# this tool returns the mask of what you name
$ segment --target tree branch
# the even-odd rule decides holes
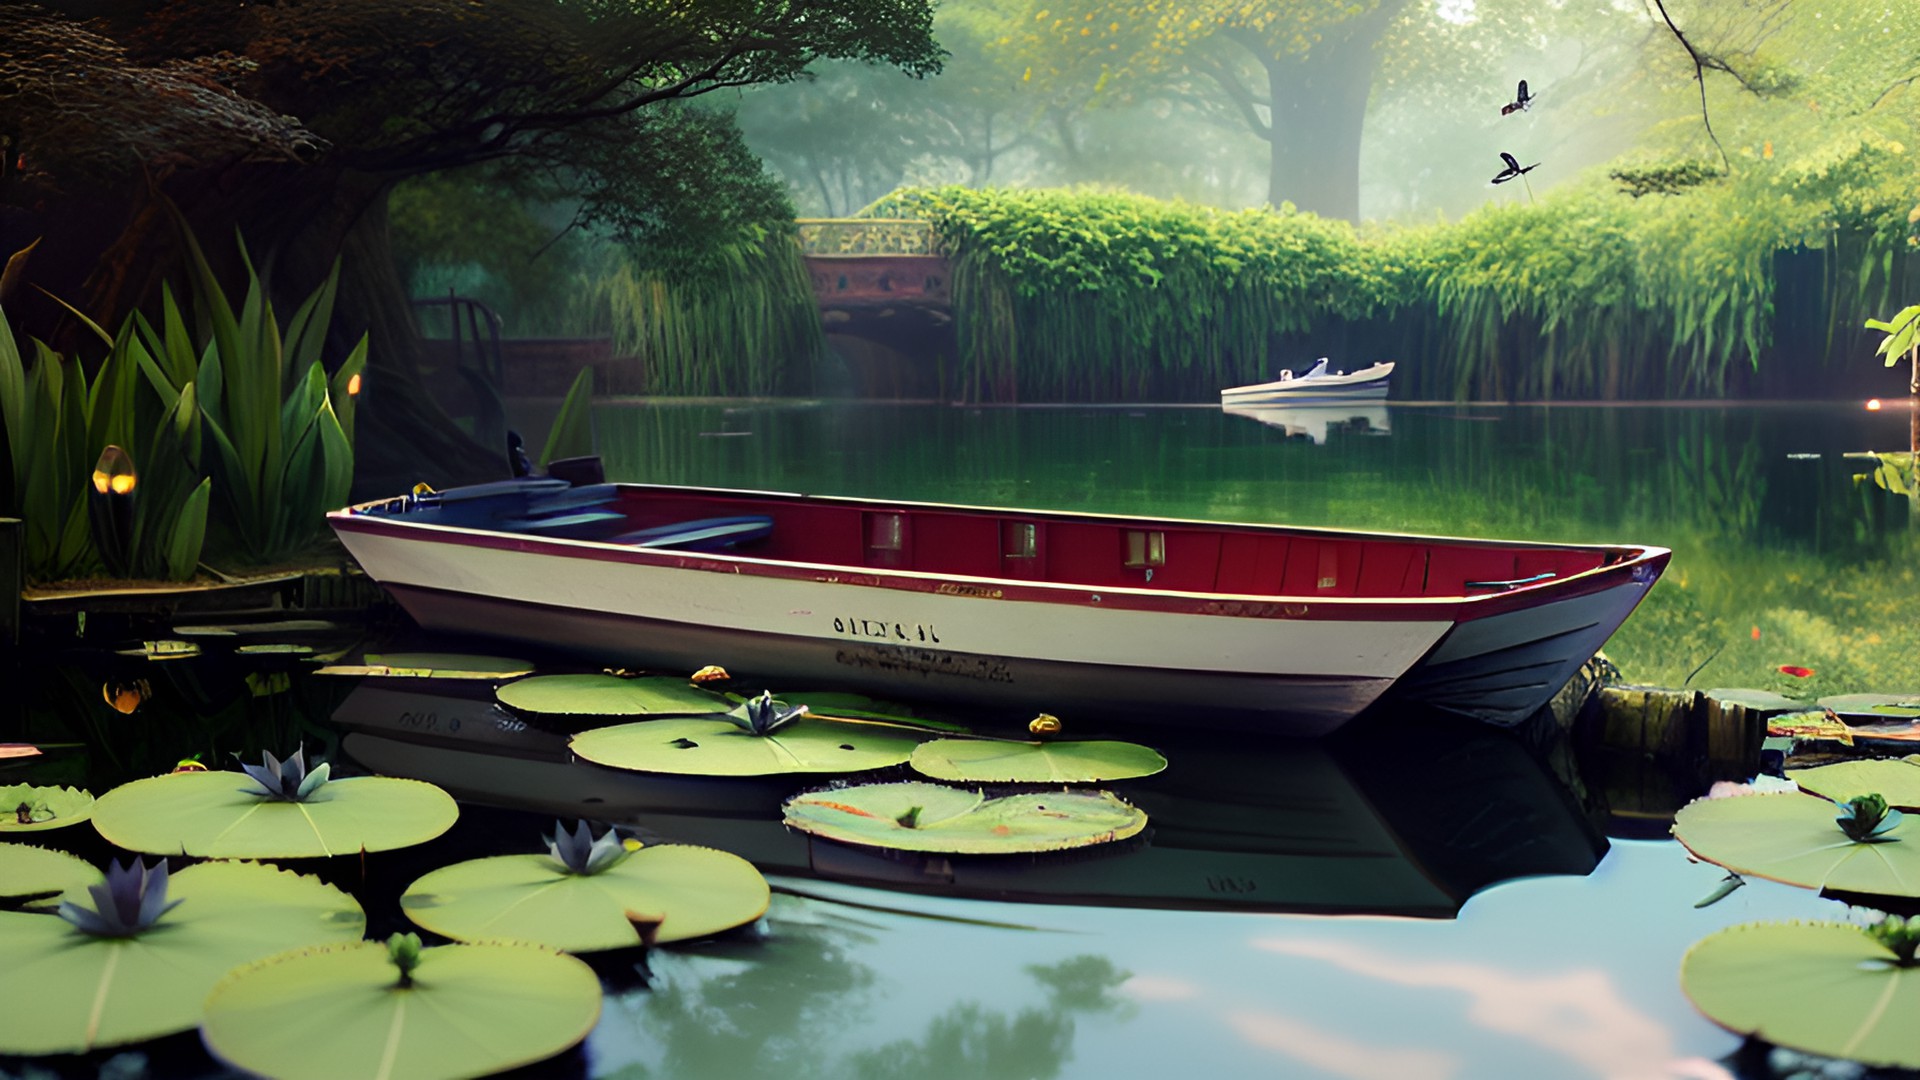
[[[1721,158],[1724,171],[1731,172],[1730,161],[1712,128],[1708,110],[1704,77],[1704,72],[1708,64],[1672,19],[1662,0],[1650,0],[1673,35],[1687,52],[1695,68],[1695,79],[1699,85],[1703,125]],[[1713,64],[1717,70],[1727,70],[1725,64],[1717,61]]]

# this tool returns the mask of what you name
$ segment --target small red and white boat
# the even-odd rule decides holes
[[[693,670],[711,663],[770,681],[1044,710],[1062,715],[1151,714],[1180,725],[1250,726],[1287,736],[1326,734],[1379,700],[1420,703],[1502,725],[1521,722],[1550,699],[1626,620],[1668,563],[1661,547],[1525,543],[683,487],[526,478],[361,504],[328,516],[352,556],[425,628],[563,649],[622,664]]]

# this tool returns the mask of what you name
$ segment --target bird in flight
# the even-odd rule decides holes
[[[1526,80],[1523,79],[1519,81],[1516,95],[1514,101],[1503,106],[1500,115],[1505,116],[1517,111],[1530,110],[1532,102],[1536,99],[1534,95],[1530,95]]]
[[[1500,184],[1511,180],[1537,168],[1539,163],[1522,167],[1510,153],[1500,151],[1499,155],[1505,164],[1505,168],[1492,179],[1492,183]]]

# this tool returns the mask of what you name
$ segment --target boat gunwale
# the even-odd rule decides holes
[[[1363,541],[1407,542],[1481,548],[1522,547],[1532,549],[1596,552],[1623,557],[1573,574],[1483,593],[1430,596],[1338,596],[1155,589],[1126,585],[1103,585],[766,558],[720,552],[691,553],[598,541],[539,536],[514,531],[439,524],[375,512],[405,495],[372,500],[327,513],[334,529],[455,544],[477,539],[531,553],[700,572],[740,572],[744,568],[765,568],[753,576],[777,577],[781,571],[809,573],[818,584],[857,585],[915,591],[937,591],[942,584],[1001,592],[994,596],[969,591],[953,594],[974,599],[1012,599],[1007,592],[1028,593],[1031,603],[1085,604],[1064,594],[1127,597],[1132,608],[1231,617],[1305,618],[1307,611],[1206,611],[1205,606],[1232,604],[1281,608],[1330,605],[1337,611],[1383,613],[1400,609],[1413,619],[1441,614],[1427,609],[1456,608],[1451,620],[1461,622],[1560,598],[1582,596],[1607,588],[1617,579],[1666,562],[1672,550],[1652,545],[1526,541],[1337,529],[1325,527],[1161,517],[1064,510],[1040,510],[755,490],[620,482],[618,490],[681,495],[771,499],[817,505],[965,513],[993,516],[1290,534]]]

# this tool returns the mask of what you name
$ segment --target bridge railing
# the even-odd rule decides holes
[[[796,223],[803,253],[808,256],[940,255],[931,222],[921,220],[897,219],[799,219]]]

